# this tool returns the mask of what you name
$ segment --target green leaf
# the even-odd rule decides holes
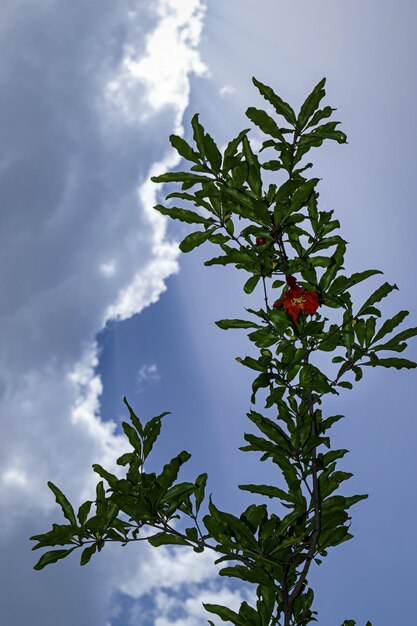
[[[164,545],[183,545],[192,546],[192,544],[180,537],[176,535],[166,534],[168,533],[161,532],[151,537],[147,538],[148,542],[154,547],[158,547]]]
[[[167,215],[173,219],[177,219],[183,222],[189,223],[204,224],[208,224],[210,221],[210,219],[205,218],[196,213],[192,211],[176,207],[166,208],[162,205],[159,204],[152,207],[162,214]]]
[[[203,137],[203,141],[205,154],[208,160],[212,167],[213,173],[218,174],[219,173],[222,161],[222,156],[215,142],[211,136],[206,132]]]
[[[206,472],[198,476],[195,483],[196,487],[195,494],[196,509],[196,513],[198,513],[205,494],[205,489],[208,476]]]
[[[190,527],[185,529],[185,533],[188,539],[193,542],[196,543],[198,543],[198,539],[199,540],[197,528],[193,527]]]
[[[333,283],[330,290],[332,295],[341,293],[353,286],[373,275],[378,274],[383,274],[383,272],[378,270],[369,270],[361,272],[352,274],[348,279],[344,276],[339,276]]]
[[[329,106],[327,106],[322,109],[315,112],[310,122],[308,123],[306,128],[310,128],[314,126],[320,122],[323,119],[330,117],[333,111],[337,110],[336,109]]]
[[[246,484],[244,485],[238,485],[239,489],[266,496],[270,498],[278,498],[283,499],[289,502],[295,502],[296,498],[277,487],[274,486],[264,485]]]
[[[131,463],[138,456],[133,452],[128,452],[123,454],[117,459],[116,463],[119,465],[124,466]]]
[[[249,107],[246,112],[246,116],[257,126],[266,134],[279,139],[281,141],[285,142],[285,139],[280,129],[274,120],[264,111],[253,107]]]
[[[204,522],[207,526],[206,519],[211,517],[213,519],[224,528],[229,536],[234,536],[241,547],[248,547],[251,549],[257,549],[258,545],[256,539],[248,526],[245,522],[231,514],[217,509],[211,500],[211,496],[210,495],[209,504],[209,509],[211,516],[204,516]]]
[[[374,338],[374,342],[375,342],[382,338],[389,333],[400,324],[409,313],[408,311],[404,310],[398,313],[394,316],[386,321],[384,323],[376,334]]]
[[[341,269],[344,261],[344,255],[346,251],[346,245],[343,243],[339,243],[334,253],[331,258],[331,262],[329,266],[324,273],[320,279],[319,283],[320,287],[325,292],[327,289],[339,270]]]
[[[393,358],[379,359],[375,360],[372,360],[368,362],[361,364],[373,367],[378,366],[386,367],[386,368],[390,367],[394,367],[397,369],[405,368],[408,369],[413,369],[417,367],[417,363],[413,361],[403,358]]]
[[[291,107],[277,95],[274,92],[270,87],[263,84],[259,81],[253,77],[252,79],[253,83],[258,89],[263,97],[271,103],[275,109],[278,114],[283,116],[292,126],[296,125],[297,121],[295,113]]]
[[[316,177],[307,181],[300,186],[291,197],[291,212],[297,212],[304,206],[308,203],[316,185],[320,181]]]
[[[249,170],[247,178],[247,181],[251,189],[256,195],[259,199],[262,193],[262,181],[260,171],[261,170],[259,161],[257,157],[252,150],[247,136],[244,136],[242,141],[243,151],[246,161],[249,166]]]
[[[143,446],[143,450],[144,458],[146,459],[150,453],[152,449],[155,442],[160,434],[161,428],[161,419],[171,413],[167,411],[159,415],[154,417],[146,423],[143,433],[144,442]]]
[[[185,253],[190,251],[199,246],[203,243],[208,240],[215,230],[215,228],[211,228],[205,231],[199,231],[192,233],[185,237],[179,245],[180,250]]]
[[[281,162],[277,160],[268,160],[270,161],[263,162],[261,165],[262,168],[266,170],[274,171],[278,171],[279,170],[283,167]]]
[[[77,516],[80,524],[82,526],[86,521],[92,505],[94,501],[85,501],[79,508]]]
[[[57,486],[55,486],[52,482],[48,481],[48,486],[54,494],[56,499],[56,503],[60,505],[62,510],[65,517],[73,526],[77,527],[77,523],[74,511],[72,506],[64,494],[60,490]]]
[[[236,565],[222,568],[219,572],[219,576],[227,576],[237,578],[255,584],[271,585],[271,580],[265,571],[259,567],[254,567],[254,566],[250,569],[244,566],[240,565]]]
[[[84,549],[81,555],[80,561],[80,565],[83,566],[87,564],[90,560],[93,554],[96,552],[97,548],[97,542],[95,542]]]
[[[316,367],[311,364],[307,364],[302,367],[300,374],[299,381],[300,386],[304,387],[323,393],[335,393],[334,389],[330,385],[326,376]]]
[[[203,126],[199,123],[199,114],[195,114],[192,119],[191,122],[193,130],[193,134],[194,140],[201,155],[205,156],[204,135],[204,130]]]
[[[78,546],[74,546],[73,548],[65,550],[55,550],[44,553],[34,567],[35,570],[41,570],[46,566],[66,557]]]
[[[260,414],[253,410],[252,410],[247,413],[247,417],[257,426],[260,431],[287,453],[290,454],[291,450],[291,444],[289,436],[285,432],[278,423]]]
[[[240,329],[253,328],[260,328],[262,327],[253,322],[244,320],[236,319],[225,319],[214,322],[219,328],[224,329],[236,328]]]
[[[298,125],[300,129],[303,129],[312,116],[318,108],[320,102],[325,95],[324,86],[327,78],[323,78],[314,88],[305,101],[301,107],[300,112],[298,116]]]
[[[129,410],[130,418],[134,426],[140,435],[143,436],[143,428],[139,418],[138,418],[129,404],[126,397],[123,397],[123,401]]]
[[[140,457],[142,457],[142,442],[140,438],[136,429],[132,426],[126,422],[122,422],[122,428],[128,439],[131,445]]]
[[[171,144],[183,158],[196,163],[200,163],[201,161],[200,155],[191,148],[191,147],[183,138],[173,134],[171,134],[169,138]]]
[[[256,287],[261,277],[260,275],[252,275],[246,282],[243,288],[244,292],[248,294],[252,293]]]
[[[389,293],[395,289],[399,290],[396,284],[392,285],[386,282],[377,289],[366,301],[357,314],[358,316],[362,314],[367,314],[367,309],[377,302],[378,302],[388,295]]]
[[[229,621],[236,626],[247,626],[246,621],[239,617],[239,615],[230,609],[226,607],[219,605],[213,604],[203,603],[204,608],[209,612],[217,615],[224,621]]]
[[[206,176],[201,176],[196,174],[185,172],[170,172],[159,175],[151,177],[151,181],[157,183],[181,182],[189,184],[189,186],[204,182],[212,182],[213,178]]]
[[[339,143],[347,143],[346,138],[347,140],[346,134],[341,131],[336,130],[336,126],[340,124],[340,122],[329,122],[316,128],[310,133],[302,135],[299,141],[299,146],[303,154],[312,147],[317,147],[321,146],[324,140],[327,139],[335,140]]]
[[[244,129],[239,133],[237,137],[232,140],[228,143],[226,148],[224,154],[225,159],[236,155],[237,148],[242,141],[244,136],[246,136],[250,129]]]
[[[184,450],[185,451],[180,452],[176,457],[172,458],[170,462],[164,465],[162,473],[158,476],[157,481],[160,486],[164,489],[168,489],[173,483],[177,478],[180,467],[191,458],[191,454]]]
[[[36,545],[32,547],[32,551],[41,548],[59,545],[65,545],[70,544],[73,538],[79,534],[79,528],[67,524],[63,525],[52,523],[52,530],[43,534],[31,536],[30,540],[39,541]]]

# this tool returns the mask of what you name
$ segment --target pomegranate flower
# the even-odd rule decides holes
[[[315,291],[309,291],[297,285],[296,279],[292,276],[286,276],[286,281],[290,288],[283,294],[282,298],[278,300],[274,303],[273,308],[278,308],[282,306],[295,323],[298,324],[300,312],[307,314],[314,314],[319,306],[320,305],[318,293]]]

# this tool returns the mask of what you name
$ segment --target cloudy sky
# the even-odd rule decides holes
[[[181,164],[167,140],[171,132],[190,138],[190,119],[195,112],[220,146],[250,124],[244,114],[247,106],[263,106],[250,77],[270,85],[296,109],[320,78],[327,76],[327,98],[348,137],[349,145],[328,144],[313,154],[322,210],[333,209],[350,244],[346,257],[346,272],[380,268],[385,274],[354,288],[358,304],[384,279],[400,287],[383,304],[384,317],[408,308],[407,326],[417,325],[415,278],[417,216],[415,190],[417,9],[413,0],[350,0],[228,0],[89,0],[1,0],[0,56],[0,279],[1,283],[0,400],[1,431],[0,444],[0,622],[7,626],[200,626],[207,619],[201,601],[215,602],[237,608],[252,590],[218,577],[211,555],[139,545],[107,547],[83,569],[75,555],[38,573],[32,569],[39,554],[30,552],[29,535],[46,531],[61,516],[45,483],[52,479],[76,505],[91,495],[96,481],[90,465],[96,461],[109,468],[126,447],[119,423],[127,416],[121,399],[125,394],[144,419],[171,410],[152,459],[156,469],[185,447],[193,456],[182,476],[185,481],[206,470],[217,507],[239,514],[252,500],[236,484],[274,479],[270,468],[238,450],[249,422],[251,372],[234,361],[249,352],[244,331],[221,331],[213,321],[238,316],[262,294],[243,295],[244,272],[202,266],[217,250],[209,244],[188,255],[179,254],[178,243],[190,228],[169,222],[151,208],[164,197],[164,190],[148,179]],[[340,467],[355,474],[341,493],[369,493],[369,499],[352,508],[352,540],[335,549],[310,575],[321,625],[338,626],[347,618],[380,626],[411,626],[415,613],[416,551],[411,521],[416,517],[416,371],[369,369],[361,382],[326,405],[326,414],[343,413],[347,418],[334,427],[333,444],[350,450]],[[417,360],[415,341],[403,356]]]

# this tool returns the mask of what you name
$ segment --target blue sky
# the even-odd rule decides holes
[[[244,114],[247,107],[264,103],[250,81],[252,76],[271,86],[296,109],[320,78],[327,76],[327,100],[348,136],[348,145],[329,144],[312,153],[322,209],[333,210],[349,243],[345,265],[347,273],[373,268],[385,273],[353,288],[354,302],[359,303],[384,280],[400,287],[382,305],[384,317],[408,308],[407,326],[417,326],[415,165],[416,125],[415,2],[311,0],[228,0],[158,0],[26,1],[3,0],[0,33],[0,130],[0,254],[1,268],[0,415],[1,623],[7,626],[197,626],[207,622],[201,601],[222,603],[236,609],[252,590],[219,577],[210,555],[146,546],[108,547],[84,569],[74,557],[36,573],[28,536],[45,530],[60,517],[46,480],[56,482],[75,504],[91,497],[96,480],[90,465],[96,461],[109,468],[126,448],[119,422],[126,417],[121,398],[126,394],[143,419],[170,410],[153,458],[156,469],[184,447],[193,455],[183,474],[185,480],[207,470],[216,506],[238,514],[253,500],[236,488],[239,483],[275,480],[270,468],[238,450],[249,427],[251,373],[234,361],[251,350],[244,331],[221,331],[213,321],[242,315],[243,308],[261,302],[260,292],[247,296],[241,290],[246,275],[233,269],[203,266],[217,251],[210,243],[187,255],[179,254],[178,243],[191,229],[159,216],[151,207],[164,198],[164,189],[149,182],[149,177],[180,165],[167,140],[171,132],[190,138],[190,120],[195,111],[220,146],[250,124]],[[337,626],[350,617],[361,626],[369,619],[376,626],[412,626],[414,620],[415,551],[411,520],[416,516],[416,371],[366,370],[362,381],[326,405],[325,412],[347,415],[333,430],[333,446],[350,450],[340,467],[355,474],[340,492],[369,494],[369,499],[352,508],[352,540],[337,548],[310,574],[320,626]],[[404,356],[417,361],[417,347],[413,340]]]

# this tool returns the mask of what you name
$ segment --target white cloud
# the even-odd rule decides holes
[[[75,503],[92,496],[96,479],[90,464],[96,461],[117,472],[114,461],[127,448],[125,438],[115,434],[116,424],[100,420],[101,381],[96,372],[98,358],[96,336],[109,319],[124,320],[160,299],[167,278],[178,271],[178,243],[166,240],[166,219],[151,208],[156,202],[156,186],[148,181],[151,174],[177,166],[179,157],[166,149],[168,132],[182,133],[181,121],[190,98],[189,74],[208,74],[198,52],[205,8],[201,0],[189,0],[179,3],[164,0],[133,10],[130,0],[116,4],[105,0],[85,6],[77,1],[64,8],[57,2],[10,8],[0,34],[4,58],[0,80],[9,79],[8,97],[0,106],[1,119],[10,119],[2,146],[9,156],[1,158],[1,204],[11,208],[0,215],[0,232],[3,298],[0,313],[3,336],[0,348],[0,407],[3,429],[0,445],[0,498],[4,548],[10,558],[20,550],[26,588],[34,589],[33,605],[19,602],[21,587],[10,577],[2,588],[9,601],[7,619],[16,626],[31,622],[36,626],[68,625],[87,619],[89,626],[101,626],[103,606],[107,606],[106,622],[111,623],[110,599],[117,588],[137,596],[141,586],[130,581],[122,553],[114,568],[109,566],[109,556],[97,560],[88,573],[89,594],[72,610],[49,604],[50,589],[71,580],[71,588],[83,587],[84,568],[75,574],[71,565],[63,565],[59,572],[38,574],[30,570],[38,555],[29,553],[27,537],[45,529],[60,515],[45,482],[50,479]],[[145,576],[157,586],[173,560],[171,554],[163,550],[134,566],[139,581]],[[210,577],[203,556],[201,571],[188,556],[179,558],[174,569],[178,584],[187,580],[191,564],[197,581]],[[147,377],[158,374],[153,364],[144,372]]]
[[[136,378],[137,384],[136,391],[139,393],[145,390],[147,381],[160,381],[161,377],[158,371],[158,368],[156,364],[143,364],[139,370]]]
[[[188,76],[190,72],[200,75],[208,75],[208,67],[202,62],[197,48],[201,35],[206,7],[200,0],[183,0],[179,3],[174,0],[159,0],[153,8],[159,19],[156,27],[146,38],[145,54],[139,56],[134,45],[129,46],[116,76],[108,81],[106,93],[109,102],[123,113],[128,119],[143,122],[167,107],[173,107],[177,113],[175,127],[180,125],[183,113],[188,103],[190,90]],[[143,84],[144,94],[140,90]]]
[[[220,88],[219,92],[222,97],[225,96],[229,94],[233,94],[235,93],[235,89],[233,86],[229,84],[225,84]]]
[[[246,588],[235,590],[230,589],[224,584],[221,586],[209,580],[207,585],[193,588],[192,597],[183,598],[170,596],[162,590],[158,590],[155,597],[157,608],[160,614],[155,620],[155,626],[199,626],[208,619],[218,623],[218,618],[204,609],[203,603],[216,604],[227,607],[238,613],[242,601],[246,601],[253,604],[255,601],[255,593],[250,591]],[[175,617],[177,613],[181,613],[179,617]]]

